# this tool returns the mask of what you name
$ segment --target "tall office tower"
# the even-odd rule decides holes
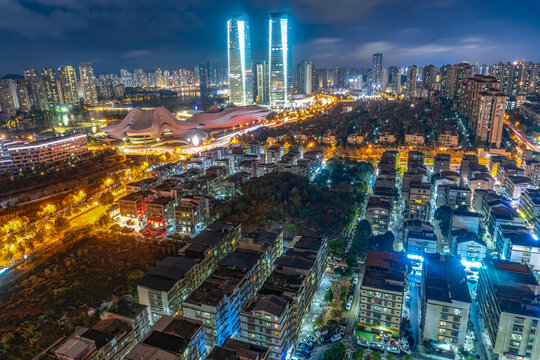
[[[261,104],[269,104],[269,68],[267,60],[262,60],[256,62],[254,66],[255,74],[254,78],[255,82],[254,87],[254,99],[256,103]]]
[[[26,80],[17,80],[16,83],[16,90],[19,107],[19,110],[26,113],[31,112],[32,108],[29,95],[29,82]]]
[[[389,68],[389,69],[392,92],[394,94],[400,94],[401,92],[401,73],[400,68],[396,66],[393,66]]]
[[[496,89],[492,88],[479,93],[475,112],[474,122],[475,136],[476,140],[486,144],[490,147],[494,147],[499,148],[501,142],[505,109],[507,97],[503,93]]]
[[[0,79],[0,107],[3,114],[9,116],[15,116],[19,107],[18,103],[15,80],[11,79]]]
[[[163,74],[162,70],[159,68],[154,68],[155,86],[159,88],[160,88],[164,87],[164,83]]]
[[[422,81],[422,85],[424,89],[432,90],[432,86],[435,82],[437,73],[437,69],[436,67],[432,65],[428,65],[423,68]]]
[[[126,87],[130,87],[134,86],[133,83],[133,74],[126,69],[121,69],[120,71],[121,83]]]
[[[289,106],[292,99],[292,90],[293,86],[292,75],[292,54],[289,34],[290,30],[288,13],[271,13],[269,21],[269,58],[270,106],[273,108],[283,108]]]
[[[383,68],[382,66],[383,56],[382,52],[373,54],[373,58],[371,74],[371,83],[372,93],[375,93],[381,91],[382,84],[383,80]]]
[[[406,96],[410,98],[416,96],[417,76],[417,72],[418,70],[416,65],[413,65],[408,68],[407,72],[406,85]]]
[[[240,14],[229,19],[227,23],[228,57],[228,79],[230,95],[230,102],[239,105],[247,105],[253,103],[253,83],[252,62],[249,20],[247,14]]]
[[[79,105],[79,97],[78,84],[77,80],[76,71],[74,67],[69,65],[59,67],[59,76],[63,99],[65,105],[71,107]]]
[[[47,107],[48,110],[50,110],[60,103],[60,100],[57,87],[57,83],[54,70],[48,67],[41,70],[41,76],[43,80],[44,90]]]
[[[133,80],[133,86],[136,87],[143,87],[147,86],[147,82],[146,73],[141,69],[137,69],[134,71]]]
[[[313,71],[312,62],[309,60],[303,60],[298,64],[297,69],[297,85],[298,93],[307,95],[311,95],[313,86],[312,85],[312,81]]]
[[[38,74],[37,70],[34,68],[28,68],[24,70],[24,76],[26,81],[27,79],[29,86],[29,93],[30,103],[33,110],[46,110],[46,102],[44,90],[43,80]]]
[[[94,106],[98,104],[97,96],[97,92],[94,73],[92,65],[88,63],[80,63],[79,66],[80,79],[81,85],[84,104],[87,105]]]

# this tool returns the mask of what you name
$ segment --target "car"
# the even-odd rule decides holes
[[[302,343],[298,343],[297,346],[298,349],[304,351],[309,352],[311,351],[311,347],[308,344],[304,343],[300,342]]]
[[[310,342],[315,343],[317,342],[316,338],[311,335],[306,335],[305,338],[307,340]]]
[[[411,296],[410,293],[411,292],[407,292],[405,293],[405,297],[408,301],[409,300]]]
[[[380,352],[384,352],[385,349],[383,344],[379,342],[372,342],[370,343],[370,347],[372,350],[376,350]]]
[[[398,346],[392,345],[388,345],[386,348],[386,350],[390,353],[396,354],[400,354],[400,348]]]
[[[468,278],[467,281],[469,283],[472,285],[476,285],[478,281],[474,279],[470,278]]]
[[[332,336],[330,340],[331,340],[332,343],[338,341],[342,339],[342,335],[338,334],[336,334]]]
[[[353,284],[356,285],[357,285],[359,280],[358,281],[358,277],[355,277],[353,280]]]
[[[346,331],[346,327],[344,326],[340,326],[339,329],[339,334],[342,336],[344,336]]]
[[[412,354],[411,353],[411,351],[408,344],[402,344],[399,346],[399,350],[405,354],[408,355]]]
[[[350,311],[352,307],[352,303],[348,302],[346,305],[346,311]]]
[[[353,353],[352,349],[347,349],[345,353],[345,357],[343,357],[347,360],[351,360],[352,358]]]
[[[311,355],[309,353],[299,350],[295,350],[295,353],[294,351],[295,356],[302,358],[307,358]]]
[[[357,345],[363,347],[369,348],[370,346],[370,345],[369,341],[365,340],[361,340],[357,338]]]
[[[307,338],[303,338],[301,341],[301,343],[303,343],[307,344],[310,349],[313,349],[315,345],[315,343],[311,341],[310,342]]]

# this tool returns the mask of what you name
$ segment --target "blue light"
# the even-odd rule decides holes
[[[199,109],[198,105],[194,105],[194,110],[199,110]]]
[[[407,258],[411,259],[412,260],[416,260],[422,262],[424,262],[424,257],[419,255],[413,254],[407,254]]]

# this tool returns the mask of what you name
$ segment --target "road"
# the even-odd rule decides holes
[[[540,151],[540,147],[539,147],[525,134],[524,134],[508,121],[506,120],[505,119],[504,124],[512,130],[516,136],[518,136],[526,145],[530,150],[536,151]]]

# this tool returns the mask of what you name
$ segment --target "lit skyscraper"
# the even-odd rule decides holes
[[[381,53],[375,53],[374,55],[373,53],[373,58],[371,78],[372,91],[374,92],[381,91],[381,89],[383,81],[383,66],[382,68],[383,54]]]
[[[287,107],[290,103],[292,99],[292,91],[293,87],[292,76],[292,56],[289,32],[290,30],[288,13],[271,13],[269,21],[269,69],[270,73],[269,77],[270,87],[270,104],[272,108],[280,108]]]
[[[45,97],[48,110],[52,110],[56,105],[60,104],[60,100],[58,92],[57,84],[54,69],[46,67],[41,70],[41,76],[43,80],[44,90]]]
[[[28,68],[24,70],[24,78],[28,81],[29,89],[29,96],[31,107],[35,110],[46,110],[47,106],[45,97],[43,80],[38,74],[37,70],[34,68]]]
[[[92,65],[88,63],[81,63],[79,65],[80,79],[82,91],[83,96],[84,104],[92,106],[97,105],[98,102],[97,97],[97,92],[94,73]]]
[[[250,34],[249,20],[247,14],[241,14],[228,20],[227,24],[228,38],[228,78],[230,93],[230,101],[237,105],[247,105],[253,103],[253,82]]]
[[[304,60],[299,63],[297,70],[297,86],[299,94],[311,95],[312,91],[312,62],[309,60]]]
[[[132,87],[133,85],[133,74],[126,69],[122,69],[120,70],[121,78],[121,83],[126,87]]]
[[[269,71],[268,62],[264,60],[260,61],[257,61],[254,66],[255,74],[255,84],[254,88],[255,92],[255,101],[260,104],[269,104]]]
[[[70,107],[78,105],[79,97],[78,85],[76,73],[74,66],[62,66],[58,69],[60,82],[65,105]]]

